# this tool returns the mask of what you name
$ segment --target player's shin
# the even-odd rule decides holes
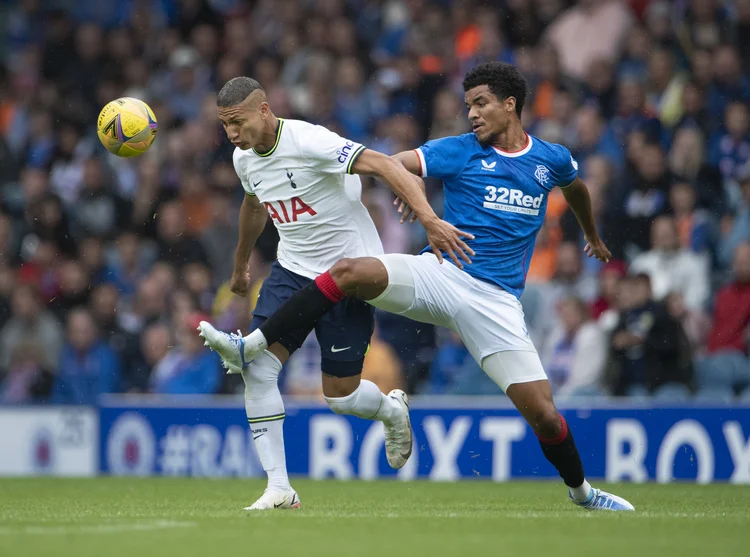
[[[253,353],[259,349],[263,349],[275,343],[288,329],[312,329],[319,319],[323,316],[345,297],[328,272],[324,272],[308,285],[298,291],[292,296],[271,316],[257,330],[245,337],[246,347],[246,357],[252,358]]]
[[[278,386],[278,376],[282,366],[278,358],[266,350],[256,359],[242,375],[245,382],[245,403],[248,422],[251,429],[256,450],[264,470],[268,476],[268,488],[281,491],[291,489],[286,468],[283,429],[285,413],[283,401]]]
[[[357,389],[349,395],[344,397],[324,397],[332,411],[338,414],[347,414],[370,420],[377,420],[389,425],[395,420],[402,419],[402,410],[397,401],[384,395],[374,383],[362,379]]]
[[[569,487],[572,497],[579,502],[585,501],[591,491],[591,487],[585,479],[583,465],[571,432],[564,417],[560,414],[561,428],[560,434],[553,438],[547,438],[539,437],[540,446],[546,458],[558,471],[565,484]]]

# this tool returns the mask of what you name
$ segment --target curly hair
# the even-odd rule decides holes
[[[464,92],[482,85],[487,85],[491,93],[496,96],[499,100],[503,101],[510,97],[514,97],[516,101],[516,113],[520,118],[528,90],[528,85],[526,80],[518,69],[513,65],[501,62],[490,62],[477,66],[467,73],[463,81]]]

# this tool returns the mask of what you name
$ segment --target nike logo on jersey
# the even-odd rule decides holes
[[[259,180],[257,183],[253,182],[253,187],[256,188],[262,181],[263,180]]]
[[[253,436],[253,440],[256,440],[264,435],[263,433],[260,434],[256,436]]]
[[[539,211],[544,198],[543,193],[536,197],[529,195],[525,195],[521,190],[505,188],[506,187],[497,188],[493,186],[488,186],[485,188],[488,193],[483,204],[485,208],[496,210],[530,215],[534,216],[539,215]]]
[[[351,347],[352,346],[341,348],[337,348],[334,346],[336,345],[332,346],[330,351],[333,353],[336,353],[345,351],[350,349]]]
[[[482,170],[493,172],[495,172],[495,168],[497,163],[497,161],[493,161],[492,163],[488,163],[484,160],[481,160],[482,168]]]

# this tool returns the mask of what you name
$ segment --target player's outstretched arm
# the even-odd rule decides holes
[[[587,188],[583,181],[577,177],[570,185],[561,189],[568,204],[575,215],[579,224],[584,232],[584,237],[587,243],[584,250],[589,257],[593,256],[602,261],[606,262],[610,260],[612,256],[608,249],[598,234],[591,206],[590,196]]]
[[[394,193],[412,209],[426,230],[430,246],[438,258],[442,263],[442,255],[444,251],[459,268],[463,268],[459,257],[467,263],[471,263],[469,256],[475,253],[464,243],[463,238],[473,239],[472,235],[458,230],[452,225],[442,220],[436,215],[414,177],[410,174],[402,163],[386,155],[366,148],[355,161],[351,171],[356,174],[377,176],[385,182]]]
[[[244,297],[248,292],[250,284],[248,268],[249,261],[252,250],[258,238],[263,231],[267,220],[267,212],[255,195],[246,194],[240,209],[239,222],[239,237],[235,257],[233,274],[230,283],[230,290],[234,293]]]

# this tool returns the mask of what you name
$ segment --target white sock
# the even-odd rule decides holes
[[[268,351],[264,351],[242,374],[245,384],[245,407],[256,450],[264,470],[268,477],[268,488],[282,490],[291,489],[286,467],[283,433],[283,426],[285,414],[284,406],[277,382],[282,365],[278,358]]]
[[[584,502],[588,497],[592,489],[588,481],[584,480],[583,484],[581,486],[573,488],[569,488],[570,492],[575,500],[580,503]]]
[[[393,421],[402,417],[403,413],[401,406],[397,401],[383,394],[375,384],[366,380],[361,380],[360,384],[354,392],[345,397],[324,397],[332,411],[338,414],[347,414],[357,416],[365,419],[382,421],[387,425],[391,425]]]
[[[245,342],[244,354],[245,358],[249,359],[260,350],[265,350],[268,348],[268,344],[263,334],[259,329],[257,329],[242,338]]]

